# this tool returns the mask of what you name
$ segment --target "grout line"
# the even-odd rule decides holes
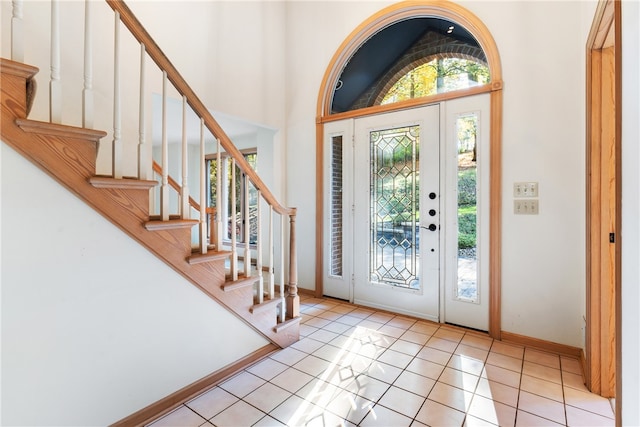
[[[519,374],[515,407],[505,404],[515,410],[514,425],[517,421],[519,412],[527,412],[520,409],[520,400],[522,389],[525,362],[529,362],[543,367],[553,369],[557,368],[525,359],[529,347],[523,346],[516,346],[523,349],[520,359],[520,373],[500,365],[488,364],[489,356],[494,353],[504,357],[512,358],[511,354],[504,354],[493,350],[497,345],[496,341],[487,337],[490,342],[488,347],[478,345],[472,341],[471,344],[463,341],[468,337],[484,337],[459,328],[448,326],[444,329],[442,325],[433,323],[434,328],[433,332],[427,333],[412,329],[421,321],[402,315],[395,315],[382,311],[373,310],[358,306],[346,312],[344,307],[352,307],[346,303],[320,298],[303,298],[301,300],[301,314],[306,317],[304,324],[312,331],[300,339],[312,344],[306,350],[294,349],[304,354],[304,357],[292,364],[275,359],[271,360],[287,366],[284,370],[269,380],[258,377],[268,383],[292,395],[274,407],[268,414],[246,401],[242,398],[222,388],[221,389],[234,396],[238,400],[228,407],[221,410],[210,419],[219,415],[233,405],[241,401],[255,408],[264,414],[260,420],[270,417],[276,419],[269,414],[293,396],[306,401],[315,406],[317,405],[298,393],[313,381],[322,381],[335,389],[331,396],[321,409],[328,411],[333,415],[337,415],[330,410],[330,403],[343,393],[352,393],[360,398],[371,402],[371,408],[379,406],[408,418],[413,422],[418,421],[417,416],[427,403],[431,394],[438,383],[457,389],[472,395],[468,408],[465,404],[463,421],[466,422],[471,415],[469,411],[476,397],[479,385],[488,365]],[[303,372],[293,366],[310,356],[314,356],[324,363],[333,363],[336,367],[340,367],[338,359],[332,361],[316,355],[318,351],[329,345],[342,351],[338,354],[347,354],[351,350],[343,349],[344,345],[333,344],[336,339],[345,339],[344,337],[357,341],[361,347],[368,345],[374,346],[374,354],[355,352],[358,358],[364,358],[367,364],[361,373],[353,371],[353,380],[333,385],[324,375],[326,368],[316,375],[311,375],[311,379],[305,383],[294,392],[289,391],[271,382],[277,376],[291,370]],[[384,397],[390,393],[392,386],[407,393],[418,396],[424,400],[413,417],[407,415],[380,403]],[[475,359],[482,363],[482,369],[478,375],[457,368],[449,365],[455,356],[468,357],[463,355],[456,353],[463,346],[483,352],[483,359]],[[426,397],[394,384],[405,372],[420,376],[433,382],[433,386],[426,393]],[[359,394],[364,391],[358,388],[352,390],[348,389],[358,377],[367,377],[384,383],[384,390],[374,401]],[[473,390],[466,390],[446,383],[441,380],[448,368],[462,375],[471,375],[478,377]],[[407,369],[415,360],[419,360],[440,365],[442,369],[435,380],[420,373],[414,372]],[[374,363],[392,366],[400,372],[393,380],[381,380],[368,374],[368,370]],[[380,360],[384,354],[391,351],[397,351],[404,355],[409,356],[408,361],[403,367],[393,365]],[[425,349],[447,353],[445,364],[417,357]],[[563,364],[568,362],[559,357],[560,383],[562,390],[565,427],[568,422],[565,392],[565,373],[563,369]],[[378,329],[370,328],[371,333],[358,334],[358,325],[367,320],[381,325]],[[455,344],[451,351],[429,346],[431,340],[440,340]],[[408,353],[390,348],[400,342],[411,344],[411,347],[419,347],[417,352],[412,350]],[[326,342],[312,337],[317,331],[325,331],[336,335]],[[403,338],[409,332],[422,335],[427,339],[424,343],[411,341]],[[339,322],[345,315],[358,320],[356,324]],[[312,326],[307,323],[315,319],[322,320],[322,327]],[[362,417],[355,425],[359,425],[371,414],[370,410],[365,412]],[[325,329],[330,325],[340,325],[341,332]],[[393,329],[387,332],[399,332],[392,335],[379,331],[386,326]],[[386,341],[381,344],[376,340],[371,338],[373,333]],[[436,401],[432,401],[451,409],[460,412],[459,410]],[[246,372],[250,374],[248,367],[233,376]],[[204,418],[184,403],[185,407]],[[246,394],[249,395],[262,386],[262,385]],[[531,415],[546,419],[546,417],[536,414]],[[503,386],[513,388],[509,385],[499,382]],[[320,317],[325,313],[328,318]],[[305,311],[310,311],[316,314],[309,314]],[[308,350],[317,346],[313,343],[319,344],[317,348]],[[534,377],[542,381],[547,379]],[[332,311],[339,307],[339,312]],[[453,331],[455,335],[446,334]],[[493,381],[487,377],[486,381]],[[460,334],[459,339],[455,336]],[[375,320],[370,318],[375,316]]]

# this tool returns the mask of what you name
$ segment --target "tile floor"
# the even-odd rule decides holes
[[[302,296],[301,304],[302,320],[300,341],[286,349],[276,352],[156,421],[150,426],[304,426],[492,426],[614,426],[614,416],[609,400],[589,393],[583,385],[579,360],[495,341],[478,333],[355,306],[339,301]]]

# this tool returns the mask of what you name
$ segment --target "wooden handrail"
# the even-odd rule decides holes
[[[215,236],[216,232],[215,225],[215,220],[216,208],[208,206],[206,209],[207,214],[211,215],[210,220],[210,227],[211,233],[210,242],[215,242]],[[169,176],[168,178],[168,182],[171,187],[179,193],[181,186],[173,178]],[[200,210],[200,204],[191,197],[189,197],[189,203],[191,207],[198,211]],[[157,162],[153,161],[152,167],[154,172],[161,174],[162,172],[162,167]]]
[[[251,181],[256,189],[261,192],[265,201],[273,207],[275,211],[283,215],[296,216],[296,209],[282,206],[261,179],[251,167],[244,157],[210,113],[202,102],[191,88],[134,15],[125,3],[119,0],[106,0],[107,4],[116,12],[120,14],[121,21],[128,29],[138,42],[144,45],[147,53],[160,69],[166,71],[168,80],[173,84],[175,88],[181,95],[186,97],[187,102],[198,116],[203,119],[206,127],[220,142],[225,151],[235,159],[237,165]]]
[[[180,193],[181,188],[180,184],[175,181],[170,175],[168,178],[168,184],[175,190]],[[200,204],[191,197],[189,197],[189,203],[196,211],[200,211]],[[162,167],[157,162],[153,161],[153,171],[159,174],[163,173],[162,172]]]

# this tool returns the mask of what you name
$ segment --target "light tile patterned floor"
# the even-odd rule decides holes
[[[588,392],[583,384],[579,360],[495,341],[478,333],[355,306],[339,301],[302,296],[301,340],[288,348],[277,352],[241,372],[155,422],[151,426],[314,426],[491,426],[614,426],[614,415],[609,401]]]

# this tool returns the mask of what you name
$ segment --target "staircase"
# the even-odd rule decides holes
[[[99,141],[107,135],[106,131],[69,126],[63,124],[29,120],[29,109],[35,95],[34,77],[39,70],[18,60],[0,59],[1,87],[1,136],[3,141],[12,147],[146,248],[190,282],[279,347],[285,348],[299,339],[299,299],[296,286],[297,276],[295,253],[295,209],[281,207],[241,154],[128,9],[121,1],[107,1],[135,37],[146,47],[146,51],[200,118],[203,124],[218,140],[219,151],[221,146],[259,192],[272,213],[278,213],[289,220],[289,255],[285,256],[285,242],[281,240],[282,266],[284,272],[284,258],[288,258],[289,274],[288,290],[280,283],[280,292],[265,292],[262,285],[262,271],[273,277],[274,265],[262,267],[261,250],[256,251],[258,269],[245,268],[244,273],[238,271],[238,258],[235,237],[223,244],[221,237],[214,239],[206,234],[206,206],[202,206],[202,214],[199,219],[191,219],[184,209],[175,216],[167,212],[163,203],[159,212],[150,212],[152,189],[160,185],[162,197],[167,198],[169,176],[164,167],[161,181],[123,177],[116,162],[119,156],[117,142],[114,140],[114,171],[108,176],[96,176],[96,161]],[[193,247],[191,228],[198,225],[201,230],[199,244]],[[268,242],[258,241],[258,247],[270,245],[267,251],[273,254],[273,243],[271,237]],[[184,189],[178,196],[189,199],[188,190]],[[141,164],[140,169],[152,170],[150,164]],[[251,252],[248,248],[245,260],[250,264]],[[222,235],[222,221],[217,226],[218,236]]]

